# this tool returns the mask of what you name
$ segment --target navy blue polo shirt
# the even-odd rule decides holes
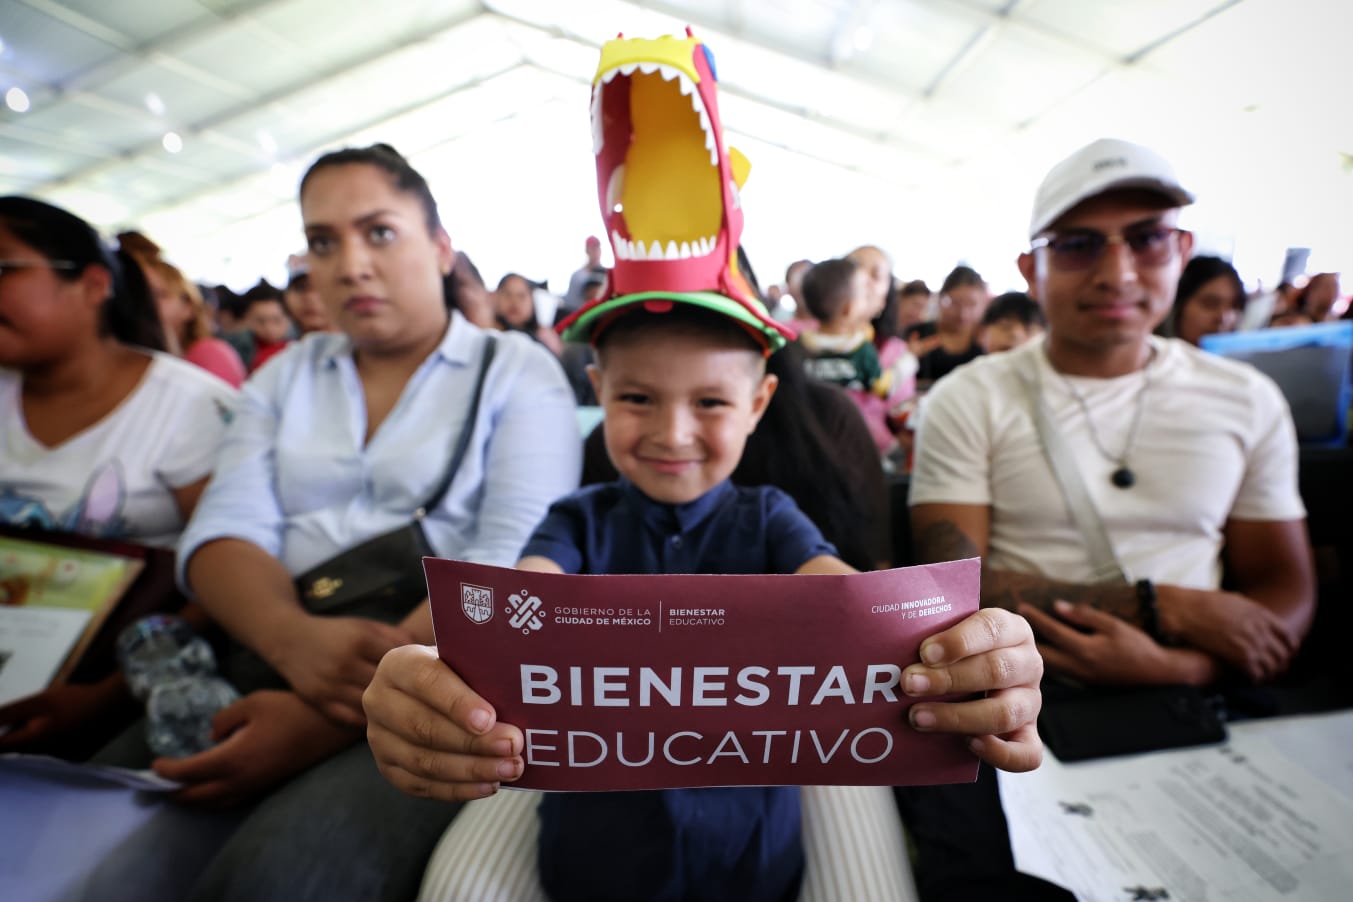
[[[544,889],[553,900],[741,900],[780,902],[797,898],[803,868],[798,787],[746,787],[603,793],[558,793],[546,795],[540,807],[539,871]],[[610,574],[677,573],[733,574],[792,573],[813,557],[838,554],[786,493],[773,487],[737,487],[725,481],[695,501],[680,505],[659,504],[624,480],[585,488],[553,504],[521,554],[549,558],[569,573]]]

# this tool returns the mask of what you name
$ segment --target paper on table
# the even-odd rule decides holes
[[[10,772],[40,774],[46,779],[64,781],[71,784],[104,784],[120,786],[140,791],[155,792],[171,792],[182,788],[183,784],[160,776],[150,769],[137,770],[115,766],[72,762],[50,756],[13,753],[0,754],[0,764]]]
[[[1230,741],[1226,745],[1064,765],[1048,755],[1041,769],[1027,774],[998,774],[1017,869],[1065,886],[1085,902],[1168,899],[1172,902],[1223,899],[1241,901],[1347,898],[1353,882],[1353,711],[1329,715],[1232,724]]]
[[[745,785],[908,785],[975,780],[977,762],[961,736],[917,733],[905,722],[910,700],[898,687],[901,669],[915,661],[921,640],[958,622],[978,607],[979,562],[975,560],[844,576],[569,576],[535,573],[428,558],[425,562],[439,653],[477,691],[495,706],[501,720],[521,727],[526,735],[525,772],[515,787],[575,791]]]

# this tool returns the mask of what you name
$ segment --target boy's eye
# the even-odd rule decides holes
[[[712,397],[700,398],[697,404],[702,409],[713,409],[725,406],[729,403],[722,398]]]
[[[310,235],[307,240],[307,244],[309,252],[322,256],[330,252],[333,244],[332,239],[327,236],[319,235]]]
[[[647,403],[649,399],[647,395],[639,392],[627,392],[619,395],[619,400],[624,403],[637,404],[643,404]]]
[[[384,225],[373,225],[370,229],[368,235],[370,240],[373,244],[380,245],[388,244],[395,239],[395,232],[391,227]]]

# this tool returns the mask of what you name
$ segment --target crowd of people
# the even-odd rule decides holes
[[[1177,211],[1193,201],[1166,161],[1138,145],[1100,140],[1055,166],[1037,195],[1027,248],[1015,248],[1026,289],[996,294],[976,270],[958,264],[935,291],[896,275],[891,256],[875,245],[790,266],[755,320],[736,323],[701,307],[588,319],[609,284],[596,238],[563,294],[514,271],[489,290],[468,256],[452,248],[429,185],[388,145],[340,150],[316,159],[299,187],[306,251],[288,259],[285,287],[261,282],[242,294],[193,283],[149,236],[127,231],[112,246],[76,214],[29,197],[0,197],[0,522],[174,548],[195,621],[219,627],[227,670],[243,697],[217,717],[215,747],[188,759],[152,761],[136,724],[95,756],[180,781],[174,804],[212,811],[187,826],[170,816],[124,848],[107,873],[172,857],[194,899],[413,898],[464,803],[489,797],[522,773],[522,737],[436,656],[425,599],[399,596],[383,609],[330,617],[297,592],[297,575],[416,521],[436,556],[556,572],[852,572],[891,565],[886,479],[908,473],[917,562],[982,557],[982,612],[936,637],[905,674],[913,728],[969,735],[974,755],[998,769],[1037,767],[1042,670],[1089,685],[1272,680],[1288,667],[1314,617],[1315,585],[1296,476],[1297,442],[1284,396],[1257,370],[1198,350],[1202,336],[1236,329],[1252,297],[1228,261],[1194,255]],[[658,836],[659,866],[598,882],[582,845],[604,836],[637,841],[657,820],[586,797],[554,796],[539,805],[539,881],[551,897],[795,898],[803,875],[796,796],[745,789],[742,813],[713,824],[695,795],[661,810],[682,830],[761,839],[736,862],[682,875],[684,847]],[[988,768],[976,787],[898,789],[896,803],[915,839],[922,898],[1033,898],[1056,891],[1015,874],[1007,850],[962,841],[994,793]],[[62,685],[0,709],[0,751],[34,750],[74,730],[127,690],[116,672],[95,685]],[[1318,274],[1266,297],[1275,327],[1349,317],[1335,274]],[[643,535],[651,522],[692,535],[688,559],[658,561]],[[601,406],[605,424],[583,441],[576,406]],[[691,466],[654,470],[651,459],[686,455]],[[1068,489],[1056,452],[1084,477]],[[970,702],[924,701],[954,693],[987,693]],[[504,872],[537,867],[530,848]],[[675,517],[683,504],[714,513]]]

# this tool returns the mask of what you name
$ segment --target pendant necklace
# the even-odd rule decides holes
[[[1089,404],[1084,397],[1063,373],[1057,373],[1082,410],[1093,445],[1103,458],[1116,466],[1109,479],[1115,487],[1126,490],[1136,484],[1137,477],[1127,461],[1135,442],[1144,408],[1146,395],[1151,384],[1151,366],[1155,357],[1155,348],[1151,347],[1151,354],[1143,371],[1143,383],[1135,400],[1135,408],[1126,441],[1120,454],[1116,456],[1109,453],[1101,442],[1094,425]]]

